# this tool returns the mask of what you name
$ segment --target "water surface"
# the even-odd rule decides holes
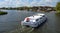
[[[25,17],[30,16],[37,13],[42,13],[42,12],[36,12],[27,11],[23,11],[11,10],[2,10],[8,12],[8,14],[6,15],[0,15],[0,33],[3,33],[14,30],[15,29],[18,27],[21,28],[21,26],[18,26],[22,20],[24,20]],[[48,18],[46,22],[43,24],[37,29],[32,30],[30,33],[60,33],[60,25],[59,27],[60,23],[60,17],[56,16],[54,11],[50,12],[43,12],[44,14],[46,14],[47,18]],[[22,33],[20,30],[19,33]],[[30,31],[29,29],[28,31]],[[25,31],[24,33],[26,33]],[[27,33],[28,33],[28,32],[27,31]]]

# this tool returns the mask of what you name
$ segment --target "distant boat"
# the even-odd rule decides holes
[[[37,27],[47,19],[48,18],[44,15],[46,14],[39,14],[35,15],[28,17],[25,18],[24,21],[21,22],[21,25],[25,26],[36,27]]]

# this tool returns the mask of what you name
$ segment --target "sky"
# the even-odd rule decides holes
[[[28,6],[28,7],[31,6],[56,6],[56,3],[60,1],[60,0],[0,0],[0,7],[15,7]]]

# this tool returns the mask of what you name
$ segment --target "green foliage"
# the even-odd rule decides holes
[[[4,12],[0,11],[0,15],[8,14],[6,13],[8,12]]]
[[[55,9],[56,9],[57,13],[56,11],[56,15],[60,16],[60,2],[58,2]]]
[[[56,6],[56,11],[60,11],[60,2],[58,2]]]

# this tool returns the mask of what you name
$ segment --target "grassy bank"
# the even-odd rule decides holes
[[[56,15],[59,15],[60,17],[60,11],[58,11],[57,10]]]
[[[8,14],[7,13],[7,12],[0,11],[0,15]]]

